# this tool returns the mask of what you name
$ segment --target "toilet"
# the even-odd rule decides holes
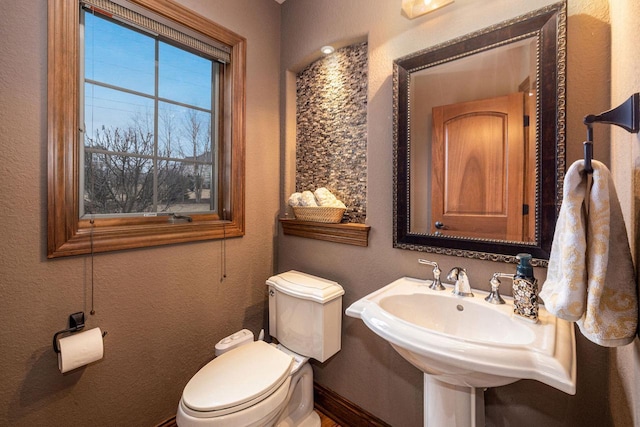
[[[243,330],[221,341],[226,350],[199,370],[185,386],[177,411],[176,422],[179,427],[262,427],[266,426],[289,427],[320,427],[320,419],[313,409],[313,373],[309,362],[310,357],[322,363],[341,349],[342,296],[345,292],[338,283],[312,275],[292,270],[271,277],[267,280],[269,304],[269,334],[278,340],[277,345],[246,338],[250,331]]]

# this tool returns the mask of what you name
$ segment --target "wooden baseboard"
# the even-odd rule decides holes
[[[154,427],[177,427],[176,421],[176,417],[175,416],[161,423]]]
[[[371,414],[333,391],[322,386],[314,382],[314,406],[316,410],[322,413],[344,427],[392,427]],[[157,425],[156,427],[177,427],[175,416]]]
[[[391,427],[391,426],[358,406],[331,390],[324,387],[319,384],[314,382],[314,405],[316,409],[329,417],[342,426],[347,427]]]

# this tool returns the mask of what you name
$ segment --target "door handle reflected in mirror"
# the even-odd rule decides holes
[[[434,225],[436,226],[434,227],[440,230],[445,230],[449,228],[442,223],[443,222],[437,221],[436,221]]]

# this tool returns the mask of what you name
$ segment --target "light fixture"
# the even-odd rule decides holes
[[[332,46],[328,45],[326,46],[324,46],[320,49],[323,54],[328,55],[334,52],[335,50]]]
[[[436,10],[441,8],[454,2],[454,0],[402,0],[402,10],[409,19],[413,19],[417,17]]]

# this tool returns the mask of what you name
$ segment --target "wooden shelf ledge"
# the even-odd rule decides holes
[[[364,224],[354,223],[324,223],[304,221],[294,219],[280,218],[279,220],[282,225],[284,234],[338,243],[360,246],[368,246],[368,235],[370,230],[370,226]]]

